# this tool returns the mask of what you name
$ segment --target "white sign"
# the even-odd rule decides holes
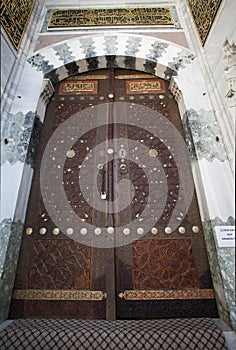
[[[235,247],[235,227],[233,226],[216,226],[215,228],[217,241],[219,248],[230,247]]]

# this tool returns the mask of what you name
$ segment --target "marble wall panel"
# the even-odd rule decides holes
[[[1,292],[0,301],[0,323],[4,321],[8,318],[9,309],[11,300],[14,283],[20,247],[23,230],[23,223],[19,222],[15,222],[10,219],[4,219],[1,224],[1,228],[3,229],[5,236],[7,235],[8,240],[6,245],[4,246],[5,252],[5,258],[2,262],[2,273],[0,281],[0,288]]]
[[[235,220],[233,217],[229,217],[227,221],[222,221],[219,217],[215,217],[214,219],[203,222],[203,226],[204,230],[210,265],[216,294],[218,300],[218,304],[219,312],[222,317],[226,323],[230,324],[236,331],[236,312],[235,297],[236,299],[235,290],[235,248],[221,248],[217,247],[216,238],[215,226],[235,226]]]

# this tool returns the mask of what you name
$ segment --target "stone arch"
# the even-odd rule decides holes
[[[44,48],[34,53],[34,55],[28,58],[28,62],[39,71],[43,73],[45,78],[49,78],[53,84],[59,82],[67,77],[88,71],[112,67],[131,69],[153,74],[170,81],[172,76],[178,75],[178,71],[183,68],[194,59],[192,52],[184,47],[175,44],[171,42],[148,36],[137,34],[125,34],[123,33],[111,34],[111,32],[103,32],[103,34],[89,35],[79,37],[57,43]]]

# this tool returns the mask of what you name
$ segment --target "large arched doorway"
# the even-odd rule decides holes
[[[193,317],[217,317],[216,307],[196,197],[194,191],[189,202],[188,186],[180,180],[183,174],[190,176],[190,166],[184,157],[180,167],[176,159],[182,157],[182,148],[172,147],[176,142],[171,125],[183,136],[182,125],[177,105],[168,89],[169,83],[163,79],[142,72],[110,68],[70,77],[55,86],[55,93],[48,106],[38,156],[28,209],[10,316],[15,317],[50,317],[103,319]],[[72,134],[63,129],[51,160],[46,191],[51,205],[45,206],[40,190],[40,173],[41,161],[53,132],[61,127],[67,121]],[[63,176],[61,181],[72,215],[70,216],[57,194],[50,186],[57,184],[57,172]],[[89,125],[89,118],[99,118],[102,110],[104,120],[96,129],[92,123],[83,135],[78,137],[82,125]],[[106,147],[93,154],[93,162],[89,164],[91,152],[102,143]],[[61,151],[69,136],[71,145],[62,156]],[[123,208],[118,199],[123,196],[131,201]],[[81,219],[81,225],[73,221],[74,214]],[[156,204],[152,209],[148,200],[150,196]],[[96,186],[92,187],[89,181],[91,173]],[[145,154],[142,147],[147,149],[145,163],[140,153]],[[94,208],[95,201],[101,201],[101,207]],[[85,185],[83,193],[80,182],[80,175]],[[54,208],[54,218],[48,211],[49,207]],[[128,182],[133,184],[130,191],[127,186]],[[147,229],[145,222],[153,223]],[[56,177],[51,177],[50,170]],[[135,220],[135,225],[128,226]],[[189,204],[186,211],[186,200]]]

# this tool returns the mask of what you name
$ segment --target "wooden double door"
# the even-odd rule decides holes
[[[181,170],[175,160],[179,150],[170,148],[168,139],[162,139],[161,126],[172,124],[184,139],[182,126],[177,105],[168,88],[169,83],[157,77],[140,72],[117,69],[95,71],[68,78],[55,86],[55,93],[48,106],[38,152],[26,220],[10,313],[10,317],[70,318],[83,319],[140,319],[180,317],[217,317],[217,311],[204,241],[203,232],[195,192],[191,194],[189,208],[185,209],[185,197],[189,196],[181,189]],[[43,194],[39,179],[42,175],[42,161],[47,146],[54,133],[62,126],[62,131],[50,159],[48,173],[43,173],[47,179],[44,191],[50,195]],[[56,180],[62,187],[72,215],[60,202],[55,185]],[[148,114],[153,114],[152,122],[158,125],[155,132],[150,127]],[[180,224],[172,228],[169,219],[175,215]],[[183,161],[184,171],[190,174],[189,162]],[[71,141],[69,148],[60,148],[69,137]],[[152,207],[149,200],[150,195],[155,203],[158,213]],[[94,127],[93,121],[100,117],[104,118]],[[131,199],[122,206],[122,198]],[[178,201],[181,193],[182,208]],[[72,220],[76,215],[81,222]],[[171,127],[168,136],[173,137]],[[89,182],[92,175],[95,184]],[[148,227],[143,222],[152,222]],[[55,211],[51,216],[50,207]],[[147,175],[147,167],[152,175]],[[58,179],[57,172],[63,177]],[[163,176],[166,182],[163,188]],[[83,193],[81,181],[85,187]],[[81,133],[84,125],[86,131]],[[103,209],[99,209],[100,201]]]

